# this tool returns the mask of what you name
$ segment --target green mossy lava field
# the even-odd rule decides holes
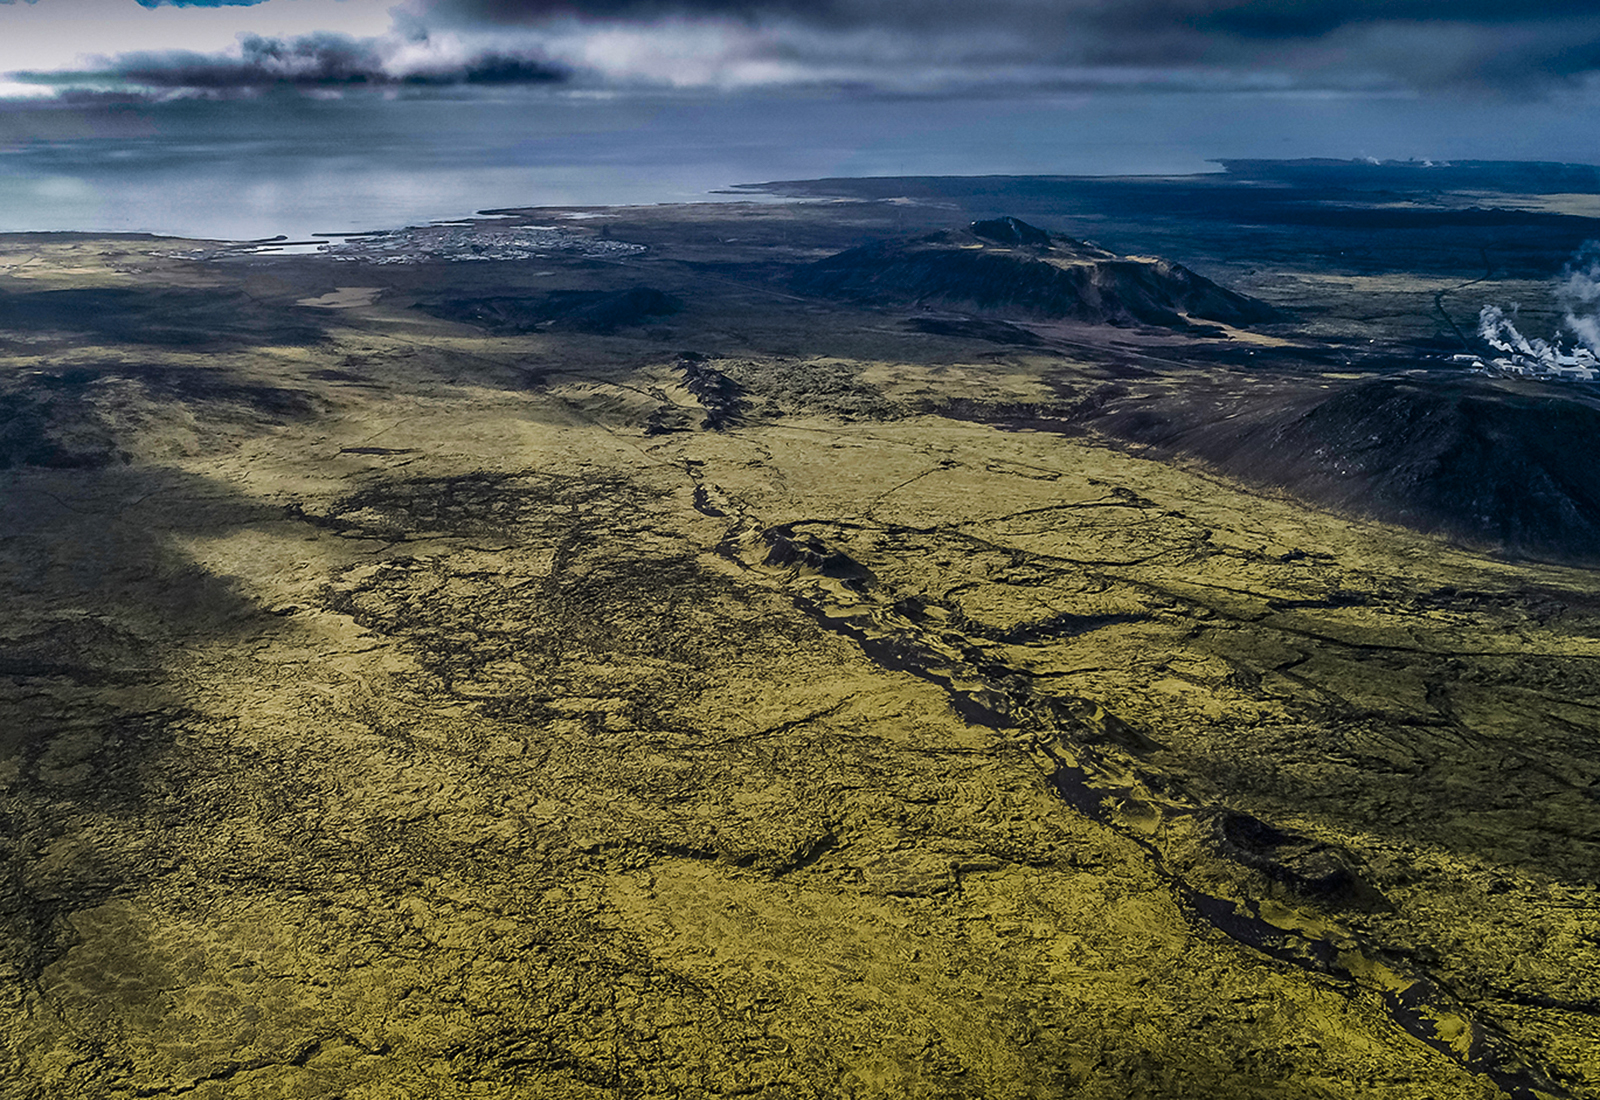
[[[1414,370],[1436,332],[1435,292],[1473,274],[1260,271],[1172,256],[1249,295],[1259,324],[1038,316],[878,298],[817,291],[818,263],[896,233],[909,207],[864,201],[591,211],[571,227],[642,249],[478,262],[275,256],[157,238],[9,237],[0,246],[0,1096],[11,1098],[928,1098],[1583,1098],[1600,1092],[1600,587],[1580,541],[1592,488],[1540,439],[1510,447],[1557,485],[1508,527],[1475,520],[1424,462],[1462,453],[1433,430],[1411,455],[1400,427],[1344,474],[1317,456],[1352,430],[1327,418],[1417,391],[1416,404],[1553,401],[1581,428],[1595,412],[1586,391]]]

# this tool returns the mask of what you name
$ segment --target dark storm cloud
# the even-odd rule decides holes
[[[558,0],[440,0],[427,6],[432,13],[451,21],[508,25],[528,25],[563,16],[597,19],[646,18],[668,15],[756,18],[766,15],[804,13],[813,17],[822,17],[835,5],[827,0],[811,3],[800,0],[764,0],[758,4],[743,0],[583,0],[577,3]]]
[[[1290,84],[1339,87],[1372,86],[1531,88],[1600,72],[1600,5],[1593,0],[1548,0],[1522,5],[1498,0],[990,0],[978,5],[966,0],[415,0],[411,9],[431,25],[524,28],[566,19],[611,23],[647,23],[665,18],[729,21],[765,28],[776,52],[821,64],[827,60],[827,42],[785,36],[784,29],[837,34],[876,33],[925,44],[928,59],[959,57],[965,38],[980,37],[991,62],[1033,66],[1197,67],[1217,71],[1281,72]],[[1010,36],[1011,56],[996,56],[995,41]]]
[[[265,2],[265,0],[136,0],[140,5],[147,8],[154,8],[163,6],[184,7],[246,7]]]
[[[116,56],[90,72],[15,74],[24,81],[71,86],[92,82],[124,92],[185,90],[217,94],[241,93],[274,88],[327,89],[413,85],[479,85],[548,83],[565,79],[566,73],[540,58],[490,51],[477,53],[465,59],[410,68],[397,67],[378,42],[329,33],[320,33],[286,39],[243,34],[238,56],[180,51],[136,52]]]
[[[1180,1],[1171,5],[1178,16],[1204,28],[1251,37],[1284,39],[1321,37],[1346,26],[1387,22],[1407,22],[1501,26],[1549,21],[1574,16],[1594,17],[1596,9],[1592,0],[1545,0],[1533,5],[1481,0],[1356,0],[1256,0],[1186,4]]]
[[[388,82],[381,60],[370,46],[352,38],[330,34],[318,34],[287,40],[248,35],[242,38],[240,57],[182,52],[135,53],[117,56],[105,72],[130,83],[155,87],[232,88],[276,84],[312,86]]]
[[[101,58],[94,72],[13,74],[12,81],[98,94],[227,96],[274,88],[349,89],[417,84],[536,84],[568,79],[594,86],[738,87],[815,84],[917,94],[958,94],[987,87],[1006,90],[1124,88],[1362,92],[1414,91],[1527,96],[1580,85],[1600,88],[1600,4],[1593,0],[1554,0],[1518,5],[1499,0],[928,0],[394,0],[391,29],[368,39],[318,32],[294,37],[241,36],[238,46],[216,53],[158,50]],[[146,7],[251,10],[249,0],[138,0]],[[341,0],[298,0],[310,26],[339,8]]]
[[[598,19],[653,16],[665,13],[757,19],[775,14],[800,15],[817,22],[847,22],[902,26],[981,22],[1030,14],[1038,21],[1058,20],[1075,26],[1090,23],[1156,28],[1176,22],[1265,37],[1320,36],[1345,25],[1386,21],[1505,24],[1595,15],[1594,0],[1543,0],[1535,5],[1518,5],[1486,0],[1242,0],[995,0],[978,6],[964,0],[685,0],[432,0],[424,5],[435,14],[464,20],[523,25],[566,14]]]

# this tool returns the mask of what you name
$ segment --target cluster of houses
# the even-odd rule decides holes
[[[605,258],[646,251],[642,245],[613,240],[590,232],[558,226],[512,226],[503,228],[478,224],[413,227],[393,232],[350,235],[327,246],[324,251],[333,260],[383,264],[454,261],[528,260],[559,253]]]
[[[1595,382],[1600,381],[1600,359],[1583,349],[1545,358],[1516,353],[1490,358],[1468,354],[1457,354],[1451,357],[1452,361],[1466,366],[1475,372],[1496,376],[1521,376],[1551,380]]]

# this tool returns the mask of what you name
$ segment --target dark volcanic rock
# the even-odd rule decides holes
[[[1095,426],[1119,436],[1188,452],[1248,480],[1279,485],[1306,499],[1359,511],[1387,520],[1519,554],[1575,561],[1600,561],[1600,468],[1592,459],[1600,434],[1600,403],[1575,388],[1563,393],[1547,385],[1498,383],[1480,379],[1454,378],[1445,381],[1384,379],[1360,383],[1306,405],[1205,422],[1153,415],[1147,410],[1113,408],[1095,420]]]
[[[550,295],[549,304],[556,313],[551,327],[598,333],[609,332],[621,327],[646,323],[654,318],[671,315],[681,310],[681,305],[669,295],[650,287],[636,287],[614,292],[557,292]]]
[[[100,468],[129,457],[119,449],[115,421],[131,407],[161,408],[179,403],[213,421],[244,416],[256,421],[309,416],[318,404],[303,391],[242,378],[224,365],[192,366],[116,360],[0,375],[0,469],[25,466],[65,469]]]
[[[92,416],[78,415],[73,421],[63,417],[58,404],[27,393],[0,393],[0,469],[22,466],[61,468],[90,468],[108,465],[115,459],[115,445],[109,434],[94,424]]]
[[[475,324],[495,332],[524,332],[546,329],[577,331],[603,334],[678,312],[683,307],[676,299],[652,287],[634,287],[618,291],[558,291],[534,297],[495,296],[476,298],[459,298],[419,303],[418,308],[444,319]]]
[[[876,304],[938,306],[1016,318],[1193,328],[1189,317],[1239,326],[1271,320],[1277,313],[1263,302],[1232,292],[1170,261],[1125,258],[1080,241],[1054,237],[1014,218],[973,223],[969,233],[939,233],[913,240],[874,242],[810,264],[796,273],[791,284],[803,292]]]
[[[968,229],[976,236],[1003,244],[1048,248],[1051,243],[1051,234],[1014,217],[1006,216],[996,219],[973,221]]]
[[[1302,894],[1333,902],[1354,900],[1370,893],[1342,853],[1328,846],[1280,829],[1242,812],[1223,812],[1213,820],[1214,842],[1220,855],[1254,869]]]
[[[995,343],[1036,346],[1044,342],[1038,335],[1021,326],[1004,321],[962,318],[918,317],[906,322],[912,330],[932,335],[955,336]]]
[[[713,430],[719,430],[739,422],[747,406],[743,388],[738,382],[710,366],[703,355],[689,352],[681,355],[677,366],[683,375],[686,387],[696,398],[706,411],[704,426]]]
[[[206,288],[74,287],[24,293],[0,292],[0,347],[21,333],[34,340],[44,337],[71,343],[85,338],[176,349],[213,350],[264,345],[313,345],[324,338],[325,331],[319,319],[307,318],[308,311],[291,310],[238,292]]]

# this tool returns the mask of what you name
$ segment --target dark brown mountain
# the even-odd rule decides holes
[[[1064,320],[1111,325],[1146,325],[1188,330],[1203,328],[1197,321],[1242,326],[1277,319],[1277,312],[1263,302],[1226,289],[1176,263],[1161,259],[1124,257],[1083,241],[1055,235],[1010,217],[972,223],[967,230],[941,232],[914,239],[873,242],[804,266],[792,277],[792,285],[801,292],[871,304],[943,308],[1020,320]]]
[[[1588,563],[1600,561],[1600,468],[1592,459],[1600,436],[1600,402],[1580,387],[1472,378],[1421,378],[1368,380],[1311,399],[1280,404],[1268,400],[1235,415],[1205,415],[1195,409],[1159,410],[1142,403],[1110,404],[1087,421],[1110,435],[1201,458],[1247,481],[1284,487],[1303,499],[1350,510],[1520,556]]]

